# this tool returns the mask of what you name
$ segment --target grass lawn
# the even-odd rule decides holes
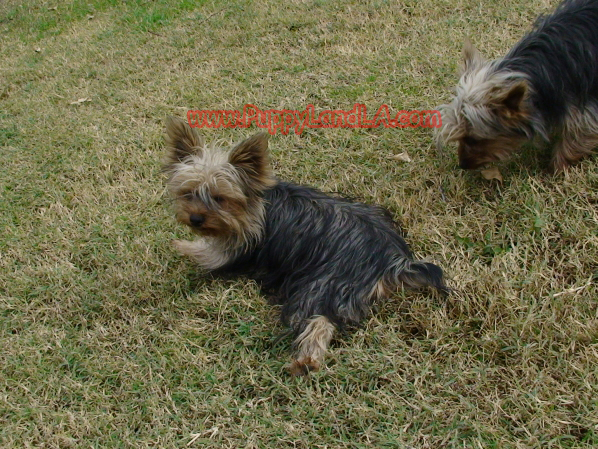
[[[362,329],[336,339],[321,371],[305,379],[287,376],[290,338],[275,341],[283,329],[255,283],[244,280],[224,281],[205,276],[170,246],[172,238],[189,238],[189,232],[175,222],[160,170],[163,153],[164,118],[169,115],[185,116],[188,109],[240,109],[251,102],[261,109],[349,109],[361,102],[371,111],[386,103],[392,111],[433,108],[449,99],[456,81],[462,43],[468,35],[487,57],[500,57],[529,29],[536,16],[555,7],[554,0],[262,1],[258,2],[73,0],[64,2],[3,0],[0,4],[0,438],[1,448],[501,448],[597,448],[598,436],[598,157],[587,160],[557,180],[542,170],[546,159],[530,149],[502,166],[503,183],[457,169],[455,149],[437,153],[430,129],[305,129],[302,134],[276,135],[269,141],[278,177],[384,205],[401,222],[416,255],[443,266],[455,293],[445,300],[431,292],[397,292]],[[240,141],[255,129],[205,129],[206,140]],[[411,162],[391,158],[407,151]]]

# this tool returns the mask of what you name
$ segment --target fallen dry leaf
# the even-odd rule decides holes
[[[481,170],[481,173],[484,178],[484,179],[489,180],[495,179],[500,182],[502,183],[503,182],[503,178],[498,168],[496,167],[492,167],[487,169]]]
[[[402,161],[407,162],[411,162],[412,160],[408,154],[406,153],[408,152],[402,152],[402,153],[395,155],[390,156],[390,159]]]
[[[89,98],[81,98],[77,100],[69,103],[71,105],[76,105],[81,104],[85,102],[89,102],[92,100]]]
[[[41,48],[37,47],[35,48],[35,52],[39,52],[37,53],[41,52]]]

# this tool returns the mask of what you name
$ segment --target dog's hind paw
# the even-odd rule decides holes
[[[309,357],[298,360],[298,359],[293,360],[289,368],[290,374],[294,376],[307,376],[310,372],[319,370],[320,364],[316,361]]]

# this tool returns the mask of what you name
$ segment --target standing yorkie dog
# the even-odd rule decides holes
[[[177,219],[203,238],[195,241],[174,241],[175,245],[180,252],[193,258],[206,270],[248,275],[261,283],[266,292],[271,292],[282,307],[281,319],[295,334],[296,357],[291,366],[291,373],[298,375],[317,370],[336,328],[358,324],[368,313],[373,302],[386,297],[401,286],[416,288],[430,286],[446,292],[442,270],[434,264],[412,260],[408,246],[398,233],[392,220],[384,209],[326,195],[314,189],[277,180],[271,173],[267,149],[268,143],[266,134],[257,134],[228,150],[206,146],[197,133],[182,120],[170,118],[167,122],[167,145],[169,153],[165,169],[169,177],[168,188],[175,199]]]
[[[525,142],[537,137],[554,145],[551,165],[554,172],[560,172],[590,153],[598,146],[598,0],[565,0],[552,15],[539,18],[533,30],[514,46],[504,58],[487,62],[468,41],[464,48],[464,64],[455,97],[451,103],[441,106],[443,126],[437,136],[439,144],[458,141],[459,164],[462,169],[474,169],[491,162],[505,159]]]

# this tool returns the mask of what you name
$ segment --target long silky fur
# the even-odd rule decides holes
[[[327,195],[315,189],[280,181],[276,186],[263,192],[263,198],[266,210],[265,226],[262,239],[256,247],[233,260],[219,271],[224,273],[245,274],[260,281],[264,290],[272,294],[282,307],[281,320],[298,334],[303,330],[309,319],[315,316],[325,316],[339,328],[349,325],[356,325],[368,315],[376,286],[381,282],[385,292],[394,290],[402,285],[416,288],[430,286],[446,292],[442,270],[434,264],[413,261],[408,245],[399,234],[398,229],[384,209]]]
[[[538,19],[533,30],[517,43],[496,66],[496,71],[520,72],[526,75],[533,89],[530,97],[536,116],[535,131],[546,138],[551,130],[562,127],[568,118],[570,106],[583,110],[589,106],[595,109],[598,104],[598,0],[569,0],[562,3],[554,13]]]

